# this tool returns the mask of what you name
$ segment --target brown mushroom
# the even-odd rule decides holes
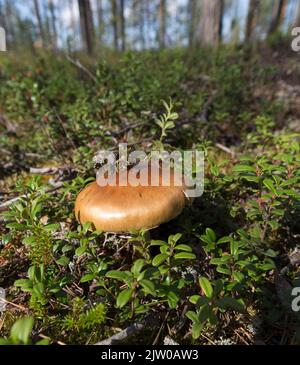
[[[75,214],[78,221],[82,224],[86,222],[91,222],[94,229],[101,231],[118,233],[144,229],[150,229],[173,219],[181,213],[187,201],[183,186],[175,186],[174,179],[176,173],[171,171],[170,176],[170,182],[169,186],[162,186],[162,170],[159,171],[159,182],[158,186],[144,186],[140,185],[136,186],[129,185],[120,187],[118,175],[116,186],[100,186],[95,182],[91,183],[80,192],[76,200],[75,207]],[[149,183],[151,177],[149,173]]]

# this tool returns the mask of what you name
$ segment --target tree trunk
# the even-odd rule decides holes
[[[141,44],[141,48],[144,49],[145,49],[146,44],[144,27],[147,19],[145,21],[145,12],[147,15],[147,11],[149,11],[149,9],[147,9],[148,4],[143,1],[139,1],[139,15],[138,19],[139,31],[139,39]],[[148,27],[148,24],[147,25]]]
[[[94,44],[94,30],[92,13],[91,9],[90,2],[89,0],[78,0],[80,19],[80,25],[82,37],[83,42],[85,46],[85,48],[89,55],[93,54]]]
[[[258,13],[259,7],[259,0],[250,0],[249,5],[248,13],[247,17],[245,33],[245,41],[247,42],[251,42],[253,39],[254,31],[256,26]]]
[[[294,22],[293,27],[300,27],[300,1],[297,6],[296,14]]]
[[[224,0],[219,0],[220,2],[219,19],[219,28],[218,32],[219,38],[219,42],[223,41],[222,40],[223,28],[223,21],[224,5]]]
[[[124,51],[125,51],[126,41],[125,25],[124,8],[124,0],[120,0],[119,18],[118,16],[118,18],[120,22],[120,30],[121,46],[121,50]]]
[[[53,2],[53,0],[49,0],[48,6],[49,6],[50,13],[51,17],[51,24],[52,32],[51,41],[52,47],[55,51],[57,48],[57,34],[56,21],[55,10]]]
[[[98,28],[99,38],[100,44],[102,44],[102,40],[104,31],[104,20],[103,13],[102,0],[97,0],[97,8],[98,24]]]
[[[222,15],[222,2],[219,0],[201,0],[203,1],[197,5],[200,5],[200,21],[198,25],[196,34],[197,38],[197,42],[205,46],[217,46],[220,41],[220,19]]]
[[[197,9],[195,0],[189,0],[188,5],[188,19],[189,17],[188,24],[188,37],[189,47],[192,47],[194,43],[194,39],[196,23],[196,9]]]
[[[74,39],[75,37],[76,31],[75,20],[73,4],[73,0],[69,0],[69,5],[70,19],[70,23],[72,32],[74,32]]]
[[[9,46],[8,28],[6,20],[6,16],[5,12],[4,5],[0,3],[0,26],[4,28],[4,32],[5,40],[2,41],[6,44],[3,44],[3,48],[7,48],[8,44]]]
[[[270,35],[277,31],[283,22],[285,15],[287,3],[287,0],[275,0],[274,2],[272,16],[271,22],[269,30],[268,35]]]
[[[166,0],[160,0],[159,4],[158,15],[158,41],[160,49],[165,47],[166,29]]]
[[[145,11],[146,25],[146,29],[144,34],[143,32],[143,38],[146,46],[150,46],[150,48],[152,44],[151,31],[152,18],[151,5],[151,0],[145,0]]]
[[[113,32],[114,40],[114,47],[117,52],[119,48],[118,45],[118,13],[117,0],[111,0],[112,19]]]
[[[38,0],[33,0],[34,4],[34,7],[36,16],[38,23],[39,32],[43,47],[46,47],[47,44],[44,30],[41,16],[40,11],[39,4]]]

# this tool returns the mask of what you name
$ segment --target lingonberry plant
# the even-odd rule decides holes
[[[244,50],[235,51],[225,46],[215,52],[195,51],[188,54],[176,49],[165,52],[129,53],[111,62],[101,61],[94,65],[91,81],[61,56],[54,58],[42,53],[36,59],[17,66],[14,59],[0,60],[0,154],[0,183],[6,203],[0,203],[1,214],[0,285],[6,290],[6,312],[1,313],[1,343],[35,344],[39,342],[77,344],[96,343],[137,322],[147,324],[138,336],[125,340],[131,343],[162,344],[167,336],[180,344],[233,343],[300,343],[300,314],[291,310],[291,291],[299,282],[300,188],[300,163],[299,128],[292,123],[298,120],[297,88],[283,88],[275,76],[277,57],[252,57]],[[149,153],[156,148],[203,151],[205,158],[205,193],[186,208],[176,219],[147,231],[115,234],[96,231],[91,223],[79,224],[74,217],[74,203],[79,191],[96,178],[92,158],[101,149],[116,150],[118,142],[127,142],[131,149],[137,147]],[[280,67],[289,67],[290,63],[282,57]]]

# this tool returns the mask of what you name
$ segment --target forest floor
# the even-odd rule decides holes
[[[218,50],[174,50],[155,52],[130,53],[90,59],[74,54],[71,58],[38,52],[35,57],[13,54],[0,54],[0,231],[2,235],[0,246],[0,287],[5,289],[6,308],[0,314],[0,334],[2,343],[43,343],[92,344],[107,339],[108,343],[163,344],[172,341],[182,344],[295,344],[300,343],[300,313],[294,310],[292,289],[300,286],[300,70],[299,55],[288,50],[290,45],[284,43],[260,47],[255,52],[223,46]],[[75,221],[74,202],[79,191],[96,176],[92,157],[101,149],[115,149],[120,141],[149,153],[158,147],[166,149],[195,149],[205,153],[205,191],[180,216],[152,231],[150,241],[144,231],[123,236],[90,231],[88,223],[82,226]],[[171,98],[174,112],[178,114],[168,126],[157,125],[157,118],[163,114]],[[124,338],[122,331],[138,321],[141,329]]]

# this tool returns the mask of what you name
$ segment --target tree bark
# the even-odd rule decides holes
[[[38,0],[33,0],[34,3],[34,7],[36,16],[38,23],[39,32],[41,39],[43,48],[44,46],[45,48],[47,44],[44,30],[41,16],[39,4]]]
[[[139,39],[141,44],[141,48],[144,49],[145,49],[146,44],[145,35],[144,27],[145,29],[145,23],[147,22],[147,18],[145,18],[145,14],[149,14],[147,12],[149,11],[148,6],[148,5],[150,5],[143,1],[139,1],[139,15],[138,19],[139,29]],[[147,25],[148,26],[149,22]]]
[[[102,42],[103,35],[104,31],[104,20],[103,13],[102,0],[97,0],[97,7],[98,25],[98,29],[100,45]]]
[[[294,22],[293,27],[300,27],[300,1],[297,6],[296,14]]]
[[[166,0],[161,0],[159,1],[158,16],[158,40],[159,46],[160,48],[164,48],[166,43],[165,41],[166,39]]]
[[[80,25],[82,37],[83,42],[85,46],[85,48],[89,55],[92,55],[94,47],[94,29],[92,13],[91,9],[90,2],[89,0],[78,0],[80,19]]]
[[[119,18],[118,16],[118,18],[120,22],[120,32],[121,46],[121,50],[124,51],[125,51],[126,43],[125,23],[124,8],[124,0],[120,0]]]
[[[202,0],[202,2],[197,4],[200,5],[200,13],[200,21],[198,25],[196,33],[197,39],[197,43],[206,46],[217,46],[220,41],[220,19],[222,16],[222,2],[219,0]]]
[[[55,10],[53,2],[53,0],[49,0],[48,6],[49,6],[50,13],[51,17],[51,26],[52,34],[51,39],[52,47],[55,51],[57,48],[57,34],[56,21]]]
[[[114,47],[117,52],[119,48],[118,45],[118,13],[117,0],[111,0],[112,19],[113,32],[114,42]]]
[[[3,48],[7,48],[9,44],[8,29],[7,23],[6,20],[6,16],[5,12],[4,5],[0,3],[0,27],[1,25],[4,29],[5,37],[4,43],[5,43]]]
[[[192,47],[194,43],[194,39],[196,22],[196,9],[197,9],[195,0],[189,0],[188,5],[188,19],[189,17],[188,24],[188,37],[189,47]]]
[[[223,27],[223,21],[224,5],[224,0],[219,0],[220,2],[219,19],[219,28],[218,32],[219,40],[217,41],[221,42],[222,41]]]
[[[283,22],[285,15],[287,3],[287,0],[274,0],[271,23],[269,30],[268,35],[270,35],[277,31]]]
[[[247,17],[245,33],[245,40],[246,42],[250,42],[253,41],[254,30],[257,22],[257,18],[259,7],[259,0],[250,0],[249,5],[248,13]]]

